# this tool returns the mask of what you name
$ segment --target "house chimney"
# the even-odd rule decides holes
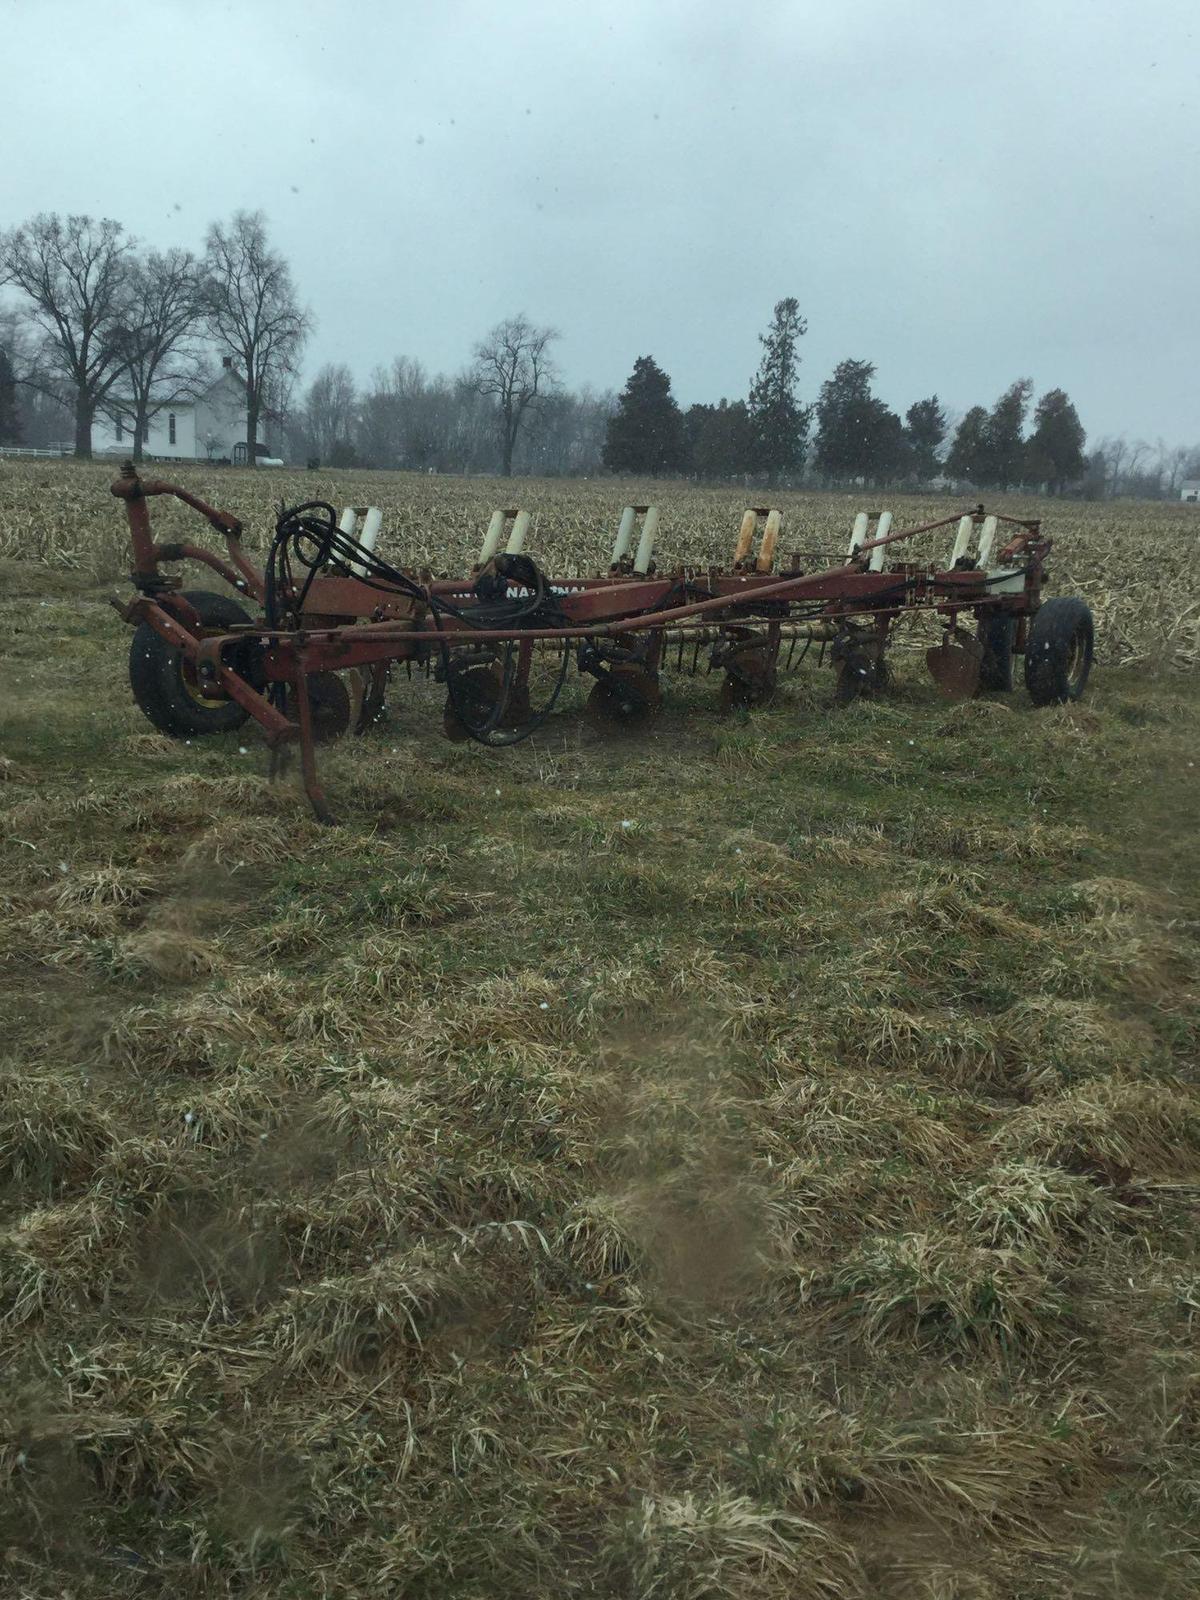
[[[222,357],[222,364],[225,369],[232,369],[232,357],[228,355]]]

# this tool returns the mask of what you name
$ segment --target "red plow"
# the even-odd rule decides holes
[[[177,485],[140,478],[129,463],[111,491],[125,503],[132,537],[134,600],[116,609],[135,629],[129,663],[134,696],[153,725],[179,738],[229,731],[254,717],[276,757],[298,742],[305,790],[319,819],[333,821],[317,773],[316,744],[369,726],[381,716],[390,672],[397,662],[425,668],[446,688],[443,729],[450,738],[509,745],[534,733],[554,710],[572,667],[591,680],[588,714],[606,723],[640,723],[656,715],[665,671],[720,671],[723,708],[750,707],[770,700],[779,676],[816,645],[834,667],[836,704],[881,692],[888,680],[886,653],[903,619],[922,612],[940,620],[943,635],[925,656],[938,687],[952,698],[1012,688],[1014,656],[1024,655],[1026,688],[1037,705],[1079,698],[1092,660],[1092,614],[1076,597],[1042,598],[1045,559],[1051,547],[1037,520],[985,514],[983,507],[910,528],[893,528],[891,513],[859,513],[845,557],[807,571],[807,555],[778,556],[781,513],[762,507],[745,512],[729,567],[657,569],[652,558],[659,514],[652,505],[625,508],[607,571],[591,577],[549,577],[523,549],[530,519],[526,512],[497,511],[471,576],[455,580],[393,566],[377,553],[381,514],[369,510],[357,537],[357,514],[316,501],[282,512],[261,569],[242,548],[240,523]],[[173,495],[201,514],[227,543],[224,558],[200,545],[155,543],[148,500]],[[223,579],[233,594],[188,589],[160,563],[198,562]],[[917,561],[913,541],[957,527],[949,562]]]

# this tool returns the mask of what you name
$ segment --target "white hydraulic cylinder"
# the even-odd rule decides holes
[[[973,518],[967,513],[960,520],[956,537],[951,556],[951,566],[968,553],[973,535]]]
[[[772,508],[766,519],[763,537],[756,563],[756,571],[760,573],[769,573],[773,568],[776,548],[781,526],[781,511]]]
[[[882,570],[889,548],[881,545],[871,551],[869,561],[869,570],[875,572]],[[893,514],[889,511],[884,511],[880,516],[873,538],[885,538],[890,532],[893,519]]]
[[[523,550],[525,538],[531,522],[531,513],[521,510],[516,516],[506,544],[506,553],[512,554],[519,553]]]
[[[733,563],[735,567],[747,559],[751,550],[757,526],[757,512],[749,508],[744,511],[734,552]]]
[[[981,534],[979,548],[979,564],[981,569],[986,570],[990,567],[992,555],[998,528],[998,516],[990,515],[985,518]]]
[[[373,553],[376,547],[382,523],[382,512],[380,508],[370,507],[366,512],[361,533],[358,542],[369,552]],[[356,561],[351,564],[351,571],[357,576],[362,577],[367,569],[361,561]]]
[[[860,512],[855,517],[848,551],[848,555],[853,556],[857,548],[866,541],[870,518],[868,513]]]
[[[338,524],[339,530],[349,535],[354,535],[357,522],[357,513],[353,507],[345,507]]]
[[[498,551],[506,520],[504,509],[497,509],[492,514],[479,556],[479,565],[484,565],[493,558]]]
[[[612,551],[611,564],[615,567],[628,555],[632,542],[636,516],[633,506],[625,506],[622,511]]]
[[[634,571],[643,575],[649,572],[656,535],[659,515],[657,506],[650,505],[644,515],[640,538],[634,562]]]

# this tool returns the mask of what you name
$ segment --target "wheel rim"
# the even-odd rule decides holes
[[[1074,694],[1081,688],[1087,671],[1088,661],[1087,641],[1083,629],[1077,629],[1071,639],[1066,664],[1066,677],[1070,689]]]
[[[201,688],[193,666],[181,654],[180,659],[180,680],[186,694],[198,706],[207,710],[217,710],[228,704],[228,696],[223,693],[214,696]]]

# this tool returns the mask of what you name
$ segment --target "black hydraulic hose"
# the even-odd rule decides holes
[[[474,606],[461,607],[410,579],[337,525],[337,511],[327,502],[313,501],[280,512],[266,565],[264,607],[269,627],[282,627],[284,596],[295,596],[288,606],[298,626],[312,582],[324,567],[342,567],[367,586],[389,594],[403,593],[429,611],[436,633],[443,633],[443,617],[479,630],[521,629],[522,625],[567,626],[570,622],[551,595],[544,573],[529,557],[498,558],[497,580],[505,591],[510,582],[519,582],[529,593],[515,598],[480,598]],[[512,745],[530,736],[549,716],[562,693],[571,655],[564,646],[562,665],[547,702],[529,721],[512,730],[498,729],[515,680],[512,641],[507,645],[497,699],[482,724],[468,711],[448,645],[438,641],[447,689],[456,718],[471,738],[486,745]],[[292,561],[306,572],[298,594],[294,582]]]

